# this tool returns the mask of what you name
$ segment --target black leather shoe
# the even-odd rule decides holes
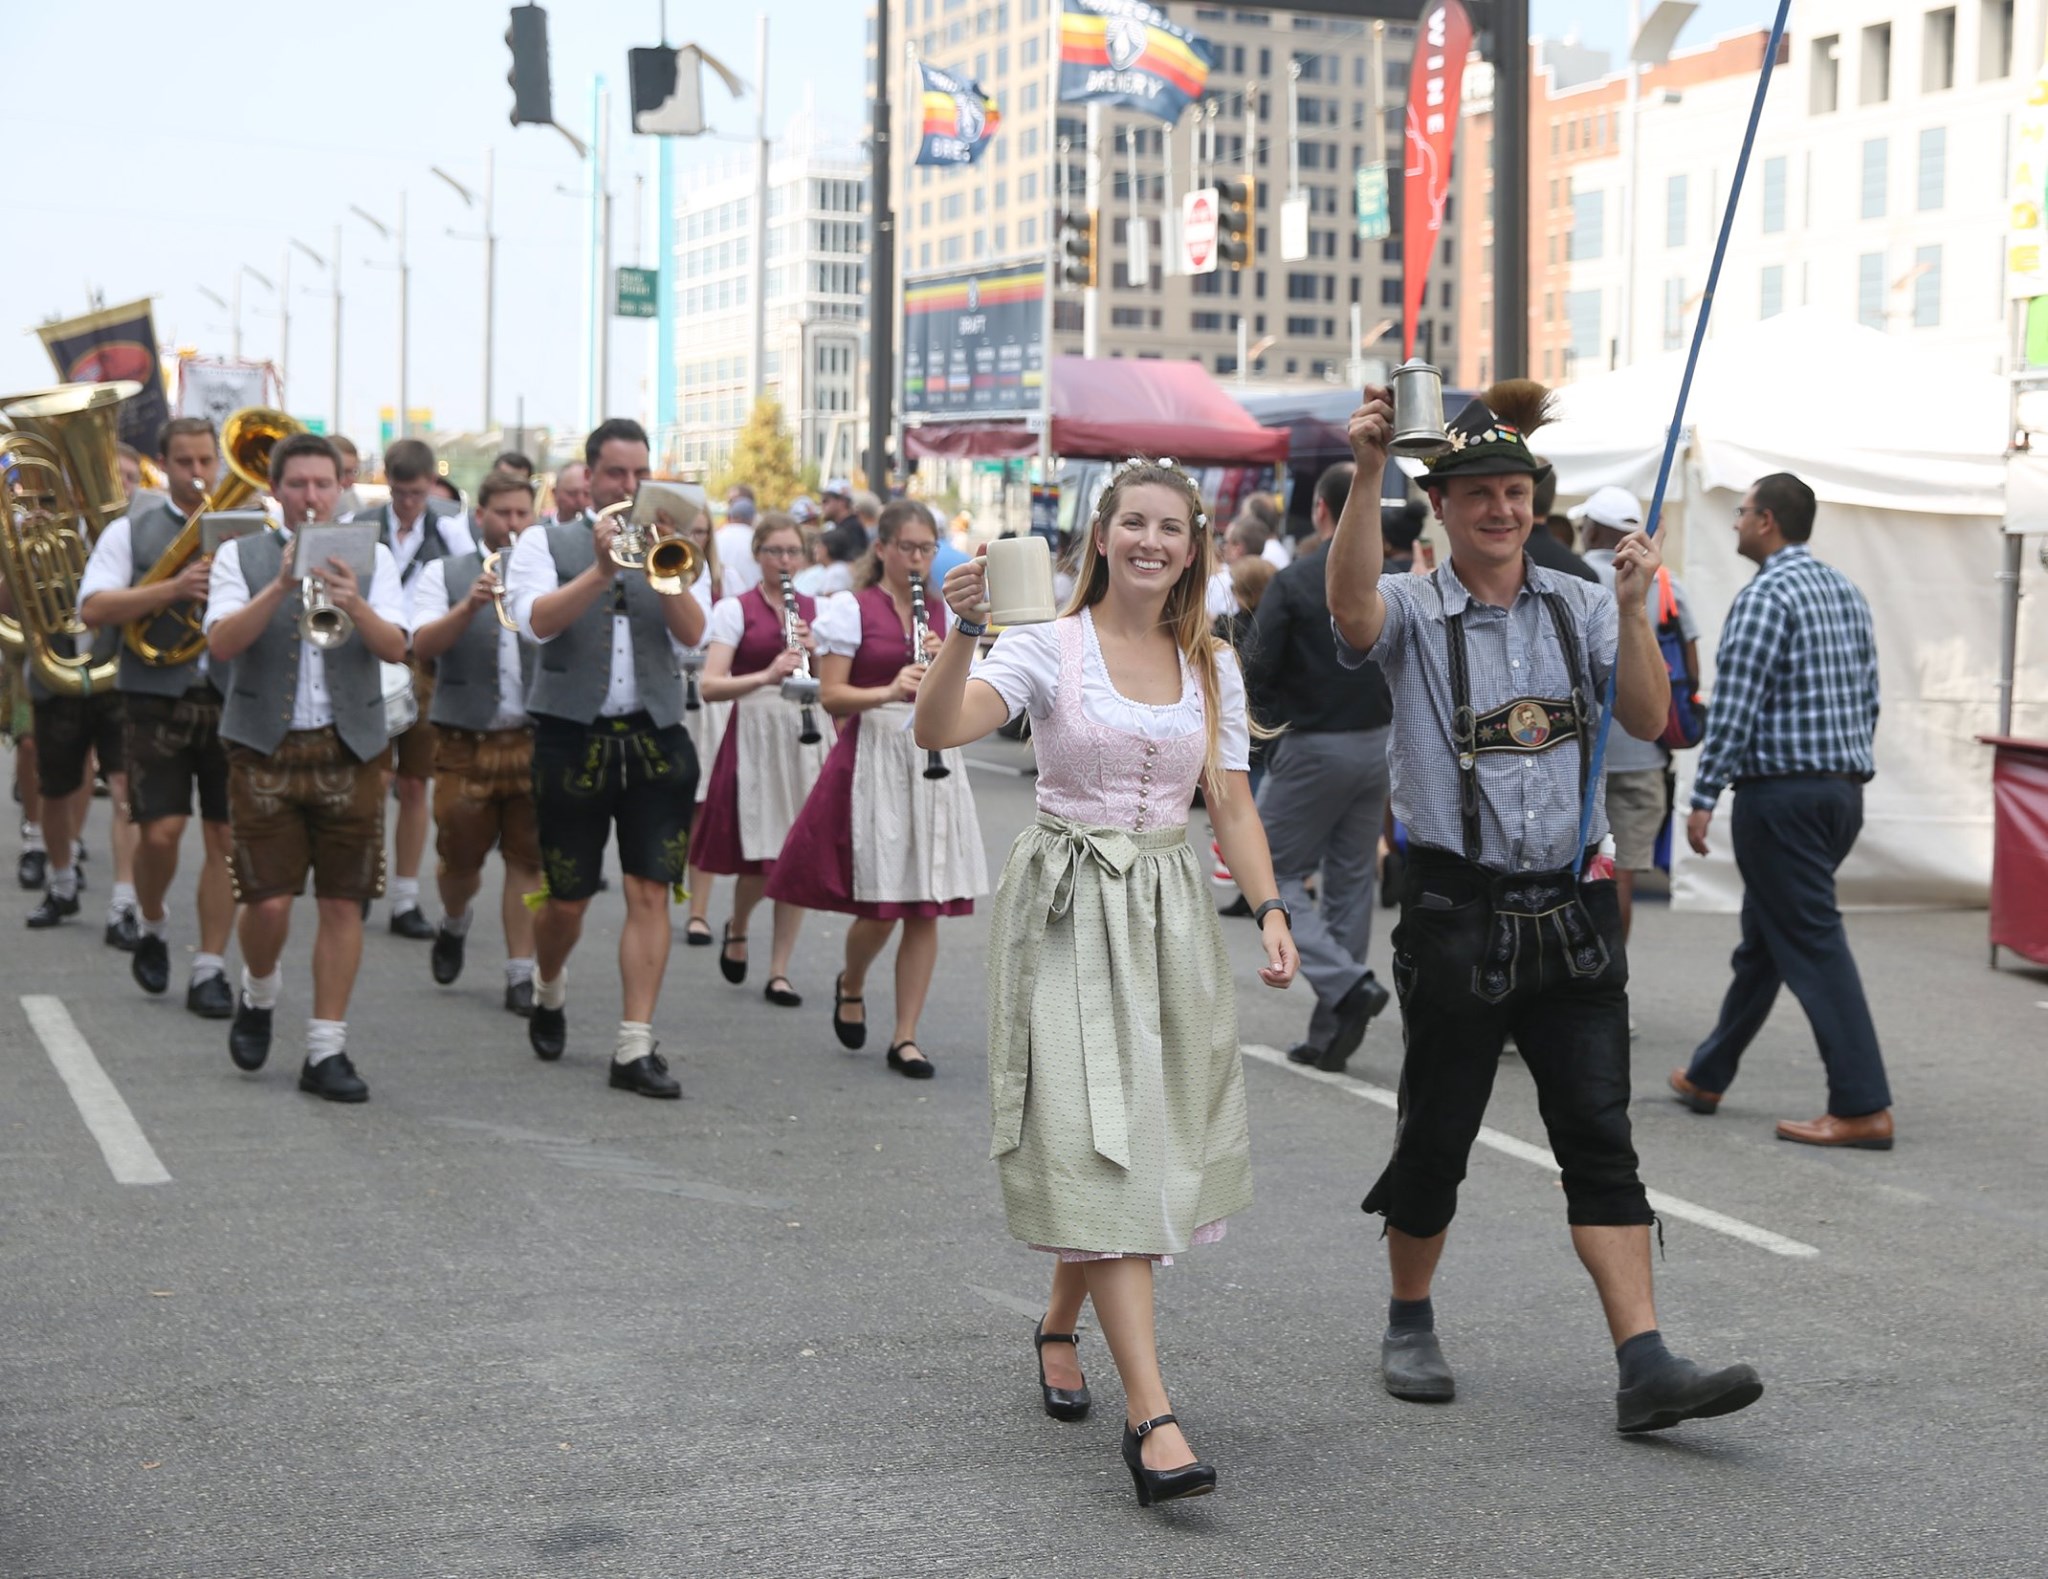
[[[246,1071],[254,1071],[262,1068],[270,1052],[274,1010],[256,1007],[249,1003],[245,995],[238,995],[229,1038],[229,1050],[235,1066]]]
[[[1052,1387],[1046,1380],[1042,1351],[1048,1343],[1071,1344],[1078,1348],[1079,1334],[1048,1334],[1043,1331],[1042,1317],[1034,1333],[1034,1346],[1038,1353],[1038,1373],[1044,1410],[1053,1420],[1076,1421],[1086,1418],[1092,1401],[1087,1385],[1072,1389]]]
[[[1455,1396],[1454,1379],[1434,1331],[1387,1332],[1381,1344],[1383,1380],[1386,1389],[1393,1397],[1416,1402],[1450,1402]]]
[[[46,891],[41,901],[26,919],[27,928],[40,930],[54,927],[78,913],[81,904],[76,897],[65,898]]]
[[[609,1081],[610,1087],[657,1099],[676,1099],[681,1097],[681,1085],[667,1075],[668,1064],[657,1052],[651,1051],[626,1064],[613,1059],[610,1064]]]
[[[1316,1067],[1326,1072],[1341,1072],[1363,1040],[1371,1020],[1386,1008],[1392,995],[1369,971],[1336,1007],[1337,1028],[1330,1045],[1317,1060]]]
[[[1324,1050],[1309,1042],[1305,1041],[1291,1045],[1286,1051],[1286,1056],[1289,1062],[1301,1065],[1316,1065],[1324,1054]]]
[[[1126,1423],[1122,1443],[1122,1456],[1131,1473],[1139,1506],[1209,1494],[1215,1489],[1217,1474],[1213,1467],[1198,1461],[1164,1470],[1148,1469],[1142,1462],[1142,1439],[1163,1425],[1179,1423],[1174,1415],[1167,1414],[1144,1422],[1134,1427]]]
[[[410,906],[405,909],[393,911],[389,918],[389,931],[393,934],[413,940],[425,940],[435,937],[437,929],[426,918],[417,906]]]
[[[452,985],[459,977],[465,964],[466,937],[452,933],[442,928],[435,928],[430,960],[430,966],[433,980],[440,985]]]
[[[729,983],[739,984],[745,982],[749,962],[745,959],[734,959],[730,954],[730,946],[736,941],[744,945],[747,941],[745,937],[734,939],[729,922],[725,927],[724,937],[719,953],[719,966],[722,974]]]
[[[151,935],[144,935],[139,938],[131,959],[131,975],[138,985],[148,994],[159,995],[167,990],[170,972],[169,954],[166,939]]]
[[[224,975],[216,974],[189,983],[186,998],[186,1009],[202,1019],[219,1020],[231,1018],[235,1013],[234,995]]]
[[[507,983],[504,996],[504,1006],[508,1012],[523,1018],[531,1018],[534,1012],[534,995],[531,979]]]
[[[17,866],[17,881],[21,889],[29,891],[38,891],[45,887],[47,880],[47,853],[39,850],[23,850],[19,856]]]
[[[554,1061],[562,1058],[566,1045],[566,1008],[548,1008],[535,1002],[528,1020],[529,1043],[536,1056],[545,1061]]]
[[[867,1029],[864,1019],[858,1022],[841,1018],[839,1011],[845,1004],[859,1004],[865,1002],[861,995],[845,995],[842,990],[843,974],[835,978],[834,991],[834,1009],[832,1023],[835,1034],[843,1047],[854,1050],[862,1049],[866,1044]]]
[[[708,923],[700,918],[692,917],[685,925],[684,940],[687,946],[696,947],[704,947],[712,945],[715,939]]]
[[[787,977],[777,976],[770,979],[764,987],[764,997],[767,1002],[781,1007],[800,1007],[803,1001],[801,995],[795,992]]]
[[[935,1067],[913,1040],[894,1044],[888,1051],[886,1061],[889,1068],[906,1077],[914,1080],[931,1079],[935,1074]],[[902,1055],[905,1048],[916,1048],[920,1055],[915,1058],[907,1058]]]
[[[138,918],[133,911],[123,911],[106,924],[103,939],[106,946],[125,952],[134,952],[139,945],[142,935]]]
[[[1709,1373],[1690,1360],[1675,1359],[1644,1383],[1617,1391],[1617,1430],[1626,1435],[1667,1429],[1689,1419],[1708,1418],[1736,1412],[1759,1400],[1764,1387],[1754,1367],[1743,1363]]]
[[[367,1101],[369,1093],[366,1084],[358,1075],[344,1052],[332,1055],[316,1063],[309,1060],[303,1066],[298,1080],[299,1089],[331,1102],[360,1103]]]

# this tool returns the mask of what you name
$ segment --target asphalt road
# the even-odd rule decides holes
[[[1735,921],[1644,909],[1635,949],[1639,1150],[1664,1203],[1663,1330],[1681,1353],[1759,1364],[1769,1390],[1753,1411],[1642,1440],[1612,1431],[1613,1365],[1590,1288],[1569,1252],[1555,1175],[1513,1142],[1542,1143],[1527,1076],[1508,1058],[1490,1117],[1506,1148],[1478,1149],[1436,1301],[1461,1394],[1447,1409],[1395,1403],[1376,1376],[1386,1278],[1359,1198],[1389,1150],[1398,1027],[1382,1021],[1341,1080],[1248,1060],[1258,1198],[1227,1238],[1161,1275],[1162,1347],[1177,1410],[1223,1480],[1213,1499],[1140,1512],[1115,1452],[1122,1398],[1099,1336],[1083,1341],[1097,1415],[1065,1426],[1038,1411],[1029,1340],[1049,1266],[1006,1236],[986,1140],[981,919],[949,923],[925,1031],[940,1078],[915,1085],[836,1045],[827,1022],[840,920],[812,917],[796,962],[804,1009],[782,1011],[719,979],[711,950],[677,949],[656,1030],[686,1097],[661,1105],[605,1088],[615,914],[601,901],[572,972],[572,1052],[543,1066],[499,1007],[488,889],[461,985],[433,987],[424,946],[373,934],[351,1019],[351,1051],[374,1093],[366,1108],[329,1107],[294,1090],[312,917],[290,951],[277,1055],[256,1077],[232,1069],[221,1029],[142,996],[93,928],[7,933],[0,981],[0,1576],[330,1575],[2033,1575],[2048,1572],[2042,1412],[2048,1404],[2048,973],[1986,970],[1982,914],[1856,916],[1850,927],[1887,1045],[1902,1138],[1892,1154],[1824,1153],[1775,1142],[1771,1121],[1821,1111],[1819,1070],[1796,1006],[1781,1006],[1720,1115],[1702,1120],[1662,1098],[1662,1079],[1712,1017]],[[1258,986],[1251,930],[1233,923],[1244,1039],[1257,1052],[1295,1039],[1309,1004]],[[993,863],[1031,810],[1028,780],[994,769],[974,777]],[[79,1102],[110,1124],[105,1092],[73,1094],[58,1063],[102,1070],[140,1134],[103,1152]]]

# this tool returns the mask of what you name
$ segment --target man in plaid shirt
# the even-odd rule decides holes
[[[1736,860],[1745,884],[1741,940],[1717,1025],[1669,1086],[1695,1113],[1712,1114],[1734,1078],[1741,1056],[1768,1016],[1781,984],[1790,985],[1813,1029],[1830,1087],[1827,1112],[1814,1121],[1780,1121],[1778,1137],[1805,1144],[1887,1150],[1894,1144],[1891,1100],[1878,1040],[1836,902],[1834,875],[1862,828],[1862,786],[1874,776],[1873,736],[1879,709],[1876,648],[1869,606],[1851,581],[1807,551],[1816,511],[1814,491],[1793,475],[1779,472],[1756,482],[1735,518],[1739,550],[1762,568],[1735,600],[1721,636],[1708,730],[1699,761],[1687,830],[1692,850],[1704,856],[1715,803],[1724,786],[1737,789],[1732,824]]]

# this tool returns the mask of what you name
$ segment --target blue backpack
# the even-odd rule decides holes
[[[1705,736],[1707,707],[1697,695],[1698,677],[1688,662],[1685,639],[1681,628],[1676,591],[1668,569],[1660,566],[1657,572],[1658,598],[1657,638],[1666,666],[1672,694],[1666,725],[1658,742],[1669,749],[1684,749],[1697,746]]]

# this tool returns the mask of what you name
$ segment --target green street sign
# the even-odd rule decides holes
[[[1365,241],[1384,240],[1391,234],[1391,216],[1387,165],[1382,162],[1360,166],[1356,172],[1356,209],[1358,238]]]
[[[652,319],[658,315],[659,271],[654,269],[622,266],[615,270],[614,316]]]

